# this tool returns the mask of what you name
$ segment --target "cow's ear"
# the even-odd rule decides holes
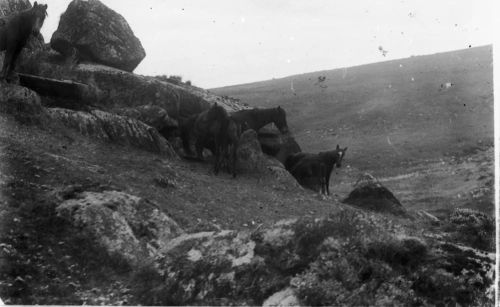
[[[34,8],[38,6],[37,2],[35,1],[33,6]]]
[[[339,150],[340,148],[338,144],[337,143],[336,149]]]
[[[44,8],[47,9],[48,7],[47,3],[46,5],[45,3]]]
[[[347,151],[348,147],[345,147],[343,151],[345,151],[343,152]]]

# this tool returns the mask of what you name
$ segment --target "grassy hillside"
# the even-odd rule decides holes
[[[451,242],[470,244],[477,236],[466,237],[445,219],[440,225],[424,220],[413,220],[367,212],[339,203],[353,187],[345,185],[345,191],[328,199],[323,199],[316,194],[291,186],[285,186],[261,174],[242,173],[235,180],[228,174],[213,175],[209,164],[173,159],[135,148],[97,141],[68,129],[52,130],[21,124],[11,117],[0,114],[0,242],[0,297],[8,304],[58,304],[123,305],[152,304],[151,297],[169,298],[165,279],[130,266],[119,255],[109,254],[86,232],[63,219],[54,208],[77,191],[119,191],[153,201],[161,211],[167,213],[188,233],[222,229],[233,229],[252,234],[281,220],[302,217],[308,221],[331,216],[333,221],[325,226],[308,223],[297,230],[298,238],[290,237],[290,229],[282,233],[294,243],[255,249],[256,260],[251,262],[250,280],[235,274],[237,283],[246,289],[248,283],[252,289],[276,284],[281,287],[294,277],[303,297],[326,301],[310,301],[312,305],[331,305],[331,298],[322,294],[332,292],[333,279],[340,278],[347,286],[339,291],[350,294],[358,288],[366,301],[372,300],[382,282],[389,285],[398,282],[393,277],[402,276],[404,290],[413,286],[424,300],[457,299],[468,302],[474,299],[486,299],[480,292],[492,282],[489,278],[481,279],[480,288],[465,288],[471,278],[459,276],[465,267],[469,268],[469,252],[466,257],[457,249],[450,255],[451,263],[442,258],[441,242],[420,244],[430,239],[429,234],[438,233]],[[187,256],[175,264],[182,265],[178,284],[189,292],[193,287],[182,279],[191,274],[210,284],[207,273],[220,267],[209,262],[193,265],[187,263]],[[262,251],[266,251],[278,265],[300,264],[301,270],[282,270],[277,278],[266,277],[275,273],[264,264]],[[333,242],[333,249],[344,240],[340,254],[318,247],[326,236],[341,236],[326,242]],[[359,263],[369,263],[375,282],[359,279]],[[446,279],[448,287],[434,296],[434,272]],[[401,265],[415,252],[430,254],[415,261],[408,260],[408,266]],[[384,286],[380,288],[388,295],[399,297],[400,290]],[[215,286],[224,289],[223,296],[238,292],[227,290],[226,284],[214,282]],[[443,266],[450,270],[458,269],[457,274],[444,273]],[[237,248],[234,252],[225,250],[218,255],[240,253]],[[319,284],[313,279],[317,275],[326,281]],[[296,245],[303,258],[297,258],[294,250]],[[343,273],[330,276],[321,271]],[[485,274],[483,269],[473,268],[474,272]],[[333,269],[325,262],[339,264]],[[344,297],[360,297],[359,292]],[[208,255],[203,260],[216,261]],[[308,259],[304,266],[298,259]],[[405,291],[411,299],[413,292]],[[265,273],[266,279],[257,278]]]
[[[225,173],[215,176],[209,163],[196,163],[88,137],[88,129],[78,132],[58,122],[46,126],[34,98],[31,105],[24,91],[10,93],[7,87],[3,88],[4,102],[0,116],[0,297],[8,304],[50,304],[131,305],[159,303],[176,305],[215,304],[256,305],[286,285],[294,288],[307,305],[356,305],[390,301],[430,303],[458,302],[464,305],[491,305],[491,298],[483,295],[492,282],[491,276],[493,219],[473,211],[450,215],[450,211],[456,207],[491,209],[492,181],[492,149],[471,152],[477,145],[465,137],[485,134],[482,144],[491,142],[487,132],[492,123],[471,121],[490,117],[491,96],[476,99],[463,111],[456,101],[482,91],[452,78],[455,85],[432,94],[431,90],[420,95],[429,99],[439,95],[450,98],[433,103],[419,101],[416,106],[401,98],[395,88],[408,89],[396,81],[381,94],[384,99],[370,101],[369,96],[378,92],[369,77],[345,75],[343,96],[331,89],[334,76],[326,76],[322,84],[296,82],[295,89],[318,87],[305,101],[313,102],[303,107],[299,98],[287,99],[291,127],[302,139],[305,150],[314,151],[341,143],[350,147],[349,167],[341,169],[332,179],[333,196],[325,198],[262,173],[241,172],[236,179]],[[108,216],[119,216],[131,206],[112,201],[105,203],[96,198],[80,198],[80,192],[100,193],[104,191],[120,192],[154,202],[158,210],[169,215],[187,234],[170,239],[171,249],[156,256],[135,266],[126,261],[127,248],[114,249],[127,239],[159,237],[160,230],[153,229],[158,215],[130,226],[132,222],[115,223]],[[412,219],[369,212],[340,203],[350,192],[363,167],[394,172],[389,166],[404,165],[405,176],[386,176],[379,178],[402,202]],[[85,217],[68,220],[56,209],[72,200],[81,201],[82,206],[96,208],[97,215],[87,215],[95,224],[85,224]],[[465,145],[460,148],[450,136],[449,130],[441,136],[432,129],[447,125],[426,118],[442,118],[452,110],[457,110],[452,120]],[[414,137],[407,143],[421,146],[414,156],[394,137],[398,131],[406,137],[427,132],[429,136]],[[427,155],[437,160],[440,153],[460,150],[466,155],[441,157],[436,161],[418,162]],[[110,235],[96,238],[93,225],[105,225]],[[304,218],[294,229],[282,227],[295,218]],[[443,219],[439,223],[419,209],[429,210]],[[218,232],[206,237],[208,230],[234,229],[240,232]],[[467,246],[485,249],[473,258]],[[117,123],[107,126],[115,131],[127,130]],[[357,78],[367,82],[362,91],[354,90],[360,87]],[[158,270],[149,267],[149,260],[161,265]],[[352,300],[337,301],[330,294]],[[405,164],[386,163],[390,161],[400,162],[414,160]],[[393,146],[386,149],[388,135]],[[319,100],[328,94],[333,100]],[[98,212],[111,212],[106,217]],[[143,216],[130,211],[138,219]],[[470,125],[463,128],[466,118]]]
[[[491,145],[493,141],[493,86],[492,49],[490,45],[470,49],[410,58],[341,69],[316,72],[259,82],[210,90],[216,94],[231,96],[251,105],[261,107],[281,105],[287,110],[289,125],[304,151],[314,152],[332,148],[338,143],[349,148],[348,163],[361,171],[370,171],[380,175],[399,173],[398,169],[410,163],[439,159],[444,156],[460,156]]]

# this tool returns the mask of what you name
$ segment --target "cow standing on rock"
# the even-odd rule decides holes
[[[8,76],[13,72],[16,60],[24,46],[26,45],[31,34],[38,36],[41,28],[47,15],[47,5],[39,5],[36,1],[32,8],[18,13],[14,16],[10,17],[4,26],[0,28],[0,51],[6,51],[3,63],[2,71],[0,75],[0,80],[7,80]]]

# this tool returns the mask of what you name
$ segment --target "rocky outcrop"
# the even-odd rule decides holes
[[[356,183],[353,191],[351,191],[349,195],[343,202],[352,205],[368,210],[391,213],[397,215],[406,215],[406,211],[398,199],[393,194],[393,193],[380,183],[376,178],[369,174],[364,174]]]
[[[58,28],[51,38],[51,47],[67,57],[72,57],[75,53],[79,60],[102,64],[130,72],[133,71],[146,55],[144,50],[139,40],[133,33],[131,28],[123,17],[106,6],[98,0],[73,0],[70,4],[65,12],[61,16]]]
[[[454,245],[435,242],[431,244],[419,238],[391,233],[388,229],[390,222],[383,220],[374,221],[370,216],[349,209],[323,219],[299,219],[280,221],[274,225],[249,232],[226,231],[185,234],[171,240],[162,250],[163,256],[158,259],[156,283],[151,284],[151,273],[147,277],[144,288],[136,290],[143,304],[154,305],[285,305],[351,305],[409,305],[414,304],[431,305],[449,302],[466,305],[476,301],[491,302],[492,298],[483,294],[492,286],[493,278],[494,259]]]
[[[9,16],[14,13],[25,10],[30,9],[32,6],[29,0],[0,0],[0,17],[4,17]]]
[[[123,108],[132,108],[141,107],[146,105],[159,107],[166,111],[169,117],[177,119],[181,116],[187,116],[201,112],[207,109],[211,104],[201,97],[192,93],[183,87],[159,80],[153,77],[147,77],[138,75],[102,65],[94,64],[81,64],[71,67],[66,67],[49,63],[39,63],[36,70],[39,75],[49,78],[60,79],[70,79],[91,86],[97,94],[96,98],[92,103],[93,106],[105,111],[120,113]]]
[[[19,121],[26,124],[36,124],[40,127],[46,129],[65,129],[70,128],[84,135],[109,142],[133,146],[142,149],[160,153],[169,157],[177,157],[177,155],[169,143],[161,136],[157,130],[139,120],[131,118],[97,110],[93,110],[89,112],[71,110],[60,108],[46,108],[42,106],[40,97],[33,91],[21,86],[6,84],[0,88],[0,112],[11,115]]]
[[[42,106],[40,97],[34,92],[27,88],[15,85],[3,85],[0,88],[0,112],[3,113],[12,115],[17,120],[23,123],[33,124],[34,123],[43,123],[45,119],[45,110]]]
[[[123,116],[116,115],[111,113],[95,110],[89,112],[77,111],[59,108],[52,108],[47,110],[48,116],[56,122],[73,129],[84,135],[110,142],[131,146],[150,151],[162,153],[170,157],[176,157],[176,153],[167,141],[159,134],[157,130],[149,126],[138,120]]]
[[[183,230],[169,217],[157,208],[155,204],[141,198],[118,191],[105,191],[103,192],[82,192],[63,202],[56,208],[57,214],[95,239],[99,245],[111,255],[121,257],[132,265],[136,266],[151,262],[159,255],[158,251],[165,248],[173,238],[182,234]]]
[[[241,134],[237,150],[237,158],[238,162],[237,165],[238,169],[249,172],[256,171],[261,171],[266,167],[269,162],[267,158],[264,155],[260,147],[260,144],[257,138],[257,133],[253,130],[249,129]]]
[[[132,118],[139,120],[144,123],[154,128],[160,132],[162,131],[174,129],[178,127],[178,123],[177,120],[171,118],[166,111],[162,108],[158,106],[150,105],[141,106],[130,108],[115,109],[115,113]]]
[[[289,172],[285,170],[283,165],[277,160],[263,153],[257,137],[257,133],[253,130],[249,129],[242,133],[238,146],[237,153],[237,169],[244,172],[253,172],[273,177],[276,181],[277,185],[283,188],[296,188],[299,186],[297,182]]]
[[[261,128],[258,133],[258,140],[261,145],[262,151],[266,154],[274,157],[283,164],[285,163],[287,157],[290,155],[301,151],[300,147],[294,138],[290,133],[282,134],[277,128],[269,126]]]
[[[238,99],[233,98],[226,96],[219,96],[214,94],[207,90],[194,86],[184,86],[184,88],[188,89],[190,92],[208,102],[211,104],[215,104],[216,103],[224,108],[228,112],[233,112],[242,110],[251,109],[248,105],[244,103],[240,103]]]
[[[98,94],[96,89],[89,85],[67,80],[58,80],[49,78],[45,78],[33,75],[19,73],[19,84],[29,88],[37,92],[39,95],[65,99],[76,100],[81,104],[89,104],[97,99]]]
[[[264,127],[259,130],[258,135],[258,139],[261,144],[263,152],[269,155],[274,156],[279,152],[284,143],[284,137],[279,130],[273,127],[272,128]]]

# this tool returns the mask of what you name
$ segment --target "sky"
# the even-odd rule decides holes
[[[271,79],[297,74],[352,66],[395,59],[492,44],[494,37],[494,0],[343,0],[189,0],[100,0],[105,4],[123,16],[141,42],[146,52],[146,56],[136,69],[136,73],[146,75],[178,75],[200,87],[211,88]],[[66,9],[71,0],[42,0],[38,2],[48,3],[48,16],[41,30],[47,42],[57,28],[60,16]]]

